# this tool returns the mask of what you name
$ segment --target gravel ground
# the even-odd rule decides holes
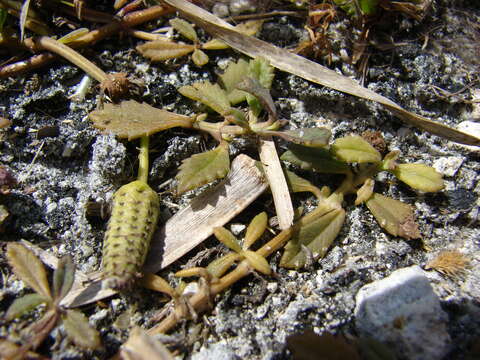
[[[438,354],[427,351],[423,358],[465,359],[472,346],[480,342],[480,267],[478,214],[480,185],[478,178],[480,166],[478,150],[455,144],[404,125],[377,105],[311,83],[292,75],[277,72],[272,95],[282,117],[290,120],[292,127],[329,126],[334,138],[367,130],[380,130],[390,150],[400,149],[402,161],[427,163],[444,174],[446,188],[437,194],[419,194],[387,175],[379,178],[377,191],[413,205],[423,237],[421,241],[408,241],[385,234],[364,206],[355,207],[349,197],[346,202],[347,217],[345,226],[326,257],[305,271],[289,271],[277,267],[279,255],[271,261],[276,277],[249,276],[218,298],[214,310],[198,323],[187,323],[162,339],[187,358],[202,359],[276,359],[289,358],[284,344],[288,336],[310,328],[317,333],[329,332],[353,338],[363,334],[361,318],[355,310],[359,291],[367,284],[389,277],[396,270],[417,265],[415,275],[429,280],[421,288],[433,302],[439,301],[441,314],[419,314],[424,321],[415,321],[413,333],[427,344],[436,334],[428,332],[428,322],[432,316],[445,330],[436,344],[441,350]],[[0,131],[0,162],[18,179],[18,185],[0,198],[10,215],[0,234],[3,243],[25,239],[59,255],[72,254],[79,270],[87,273],[99,269],[105,221],[85,217],[87,201],[108,202],[115,190],[135,176],[135,144],[123,142],[94,130],[86,116],[96,105],[96,88],[80,104],[69,100],[84,73],[74,66],[58,63],[22,77],[1,80],[0,108],[2,115],[12,121],[12,126]],[[386,50],[371,49],[366,86],[412,111],[451,126],[479,126],[480,106],[467,100],[480,99],[479,73],[480,37],[480,10],[476,1],[435,0],[425,20],[421,23],[399,16],[387,24],[379,24],[374,40],[394,45]],[[154,106],[189,114],[192,104],[177,93],[176,88],[203,79],[216,79],[215,68],[199,69],[184,59],[165,65],[152,65],[131,48],[138,42],[125,37],[101,42],[88,50],[90,56],[106,71],[122,71],[145,82],[147,92],[140,98]],[[78,351],[65,339],[63,328],[57,328],[40,351],[55,359],[102,359],[114,354],[120,344],[127,339],[129,325],[148,325],[153,314],[163,306],[161,297],[140,289],[135,295],[115,298],[84,308],[91,322],[101,333],[106,350],[90,353]],[[173,177],[181,161],[213,143],[194,132],[171,130],[152,137],[151,180],[153,188],[163,193],[162,215],[165,219],[187,203],[190,197],[177,198],[158,186]],[[471,267],[464,277],[450,278],[421,269],[443,249],[457,249],[471,259]],[[285,17],[278,17],[266,23],[260,37],[281,46],[293,46],[305,35],[301,22]],[[0,291],[0,314],[4,313],[15,298],[31,291],[14,279],[2,253],[2,287]],[[348,35],[349,21],[343,20],[333,25],[333,49],[351,49]],[[268,196],[264,196],[234,222],[244,222],[261,209],[273,214],[273,205]],[[336,56],[331,67],[347,76],[355,76],[355,69]],[[301,173],[317,185],[336,185],[339,178]],[[213,54],[211,63],[223,64],[240,56],[231,50]],[[15,337],[21,322],[0,326],[0,337]],[[52,126],[59,131],[52,136],[42,137],[43,128]],[[455,93],[461,91],[457,96],[443,97],[433,86]],[[393,346],[398,358],[409,357],[409,351]],[[168,278],[180,265],[176,264],[161,274]],[[251,153],[247,144],[239,143],[235,150]],[[311,203],[311,199],[299,196],[294,203]],[[210,239],[200,250],[216,244]],[[375,336],[377,330],[369,328],[367,335]],[[121,324],[126,316],[130,318],[129,324]]]

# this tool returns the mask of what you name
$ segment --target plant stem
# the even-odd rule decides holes
[[[142,182],[147,183],[148,179],[149,167],[149,136],[142,136],[140,140],[139,162],[138,177],[137,179]]]

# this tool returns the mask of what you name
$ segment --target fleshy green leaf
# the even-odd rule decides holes
[[[271,89],[272,82],[274,77],[274,69],[266,59],[262,58],[255,58],[249,62],[248,72],[248,76],[252,78],[257,80],[263,87],[267,89]]]
[[[34,290],[40,295],[46,298],[51,298],[50,288],[48,283],[46,271],[42,263],[31,250],[20,244],[16,243],[9,243],[7,246],[7,251],[6,255],[9,263],[17,277]]]
[[[296,165],[305,170],[313,170],[320,173],[345,174],[351,172],[348,164],[335,159],[332,156],[327,150],[320,148],[311,148],[294,144],[289,144],[289,150],[282,154],[281,160],[289,162]]]
[[[268,217],[266,212],[262,212],[254,217],[247,228],[243,247],[245,250],[250,248],[262,235],[266,231],[268,221]]]
[[[361,10],[363,14],[368,15],[373,15],[377,12],[379,0],[359,0],[359,5]]]
[[[153,107],[145,103],[140,103],[132,100],[123,101],[119,104],[113,104],[109,103],[105,104],[103,109],[99,109],[92,111],[89,115],[90,120],[93,122],[95,127],[105,131],[110,131],[121,138],[127,138],[129,141],[135,139],[174,127],[180,127],[191,128],[194,120],[189,117]]]
[[[400,151],[396,150],[394,150],[385,155],[385,156],[382,161],[381,168],[383,170],[389,171],[393,170],[397,167],[397,163],[396,161],[400,155]]]
[[[413,210],[411,206],[402,202],[382,195],[375,192],[366,203],[367,206],[374,216],[381,227],[394,236],[399,236],[408,239],[413,239],[420,238],[420,234],[417,223],[415,222]]]
[[[68,309],[62,317],[63,323],[68,337],[78,346],[87,349],[91,349],[91,350],[99,348],[101,344],[99,333],[89,324],[88,319],[84,314],[77,310]]]
[[[366,201],[372,196],[375,183],[373,179],[369,178],[364,183],[357,191],[357,197],[355,201],[355,205],[359,205]]]
[[[327,146],[330,138],[331,134],[330,130],[323,128],[303,128],[299,129],[282,131],[269,131],[268,134],[281,137],[286,140],[296,144],[314,148],[323,147]]]
[[[299,268],[305,265],[307,258],[305,253],[301,250],[301,245],[305,245],[311,253],[315,261],[324,256],[340,231],[345,219],[345,212],[341,207],[327,212],[319,212],[318,216],[313,218],[307,223],[303,225],[287,244],[285,251],[280,262],[280,266],[288,268]]]
[[[426,192],[435,192],[443,189],[444,185],[442,175],[433,168],[424,164],[399,164],[392,172],[398,179],[407,184],[412,188]]]
[[[291,192],[295,193],[300,192],[311,192],[319,199],[323,198],[322,191],[317,187],[307,180],[303,178],[288,170],[284,170],[285,177],[289,186]]]
[[[225,227],[217,227],[213,229],[213,232],[216,238],[222,243],[230,249],[237,253],[241,253],[242,249],[238,242],[236,238],[229,230],[224,228]]]
[[[198,39],[195,29],[194,29],[193,25],[182,19],[178,18],[174,18],[169,21],[170,25],[179,33],[186,38],[196,43]]]
[[[227,114],[230,110],[230,103],[227,96],[226,92],[217,84],[212,84],[208,81],[203,82],[197,82],[191,85],[185,86],[180,87],[178,90],[181,94],[191,99],[202,103],[208,106],[218,113],[222,115]]]
[[[213,39],[209,41],[203,44],[202,44],[201,48],[207,50],[219,50],[228,49],[229,47],[226,43],[218,39]]]
[[[270,266],[268,262],[264,257],[260,255],[255,252],[249,250],[245,250],[240,254],[248,261],[249,265],[259,272],[266,275],[270,275],[271,274],[271,270]]]
[[[15,299],[15,301],[11,304],[6,313],[5,318],[8,322],[16,318],[21,316],[25,313],[33,309],[39,305],[43,303],[48,303],[50,299],[36,293],[28,294],[20,298]]]
[[[163,61],[184,56],[194,51],[196,47],[194,45],[186,44],[182,44],[168,41],[160,40],[155,40],[137,46],[136,49],[139,52],[145,57],[150,59],[153,61]]]
[[[177,176],[178,184],[178,193],[182,193],[189,190],[196,188],[217,179],[225,177],[229,170],[230,166],[228,143],[222,141],[217,148],[200,154],[195,154],[189,158],[183,161]]]
[[[58,302],[65,297],[70,290],[74,282],[75,268],[72,258],[68,255],[61,258],[56,269],[55,268],[53,279],[53,298]]]
[[[214,277],[219,278],[224,275],[227,270],[237,261],[241,258],[239,254],[232,252],[215,260],[210,263],[207,267],[207,271]]]
[[[197,49],[193,52],[192,56],[192,60],[196,66],[201,67],[205,65],[209,62],[209,57],[201,50]]]
[[[368,162],[372,163],[381,162],[381,154],[372,146],[365,140],[359,136],[348,136],[346,137],[340,138],[335,141],[331,148],[333,154],[339,159],[346,162],[351,163],[364,163]]]
[[[244,80],[248,75],[248,62],[243,59],[241,59],[236,62],[231,61],[225,70],[223,74],[219,75],[221,82],[227,93],[231,104],[234,105],[239,103],[245,101],[246,93],[240,90],[236,89],[237,84]]]

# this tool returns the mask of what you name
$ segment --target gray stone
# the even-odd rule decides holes
[[[205,348],[203,348],[196,354],[192,356],[192,360],[209,360],[213,359],[232,360],[239,359],[235,354],[234,350],[229,346],[222,342],[218,342],[220,343],[213,344]]]
[[[447,353],[449,349],[450,337],[446,330],[447,314],[441,309],[439,300],[422,270],[419,266],[413,266],[395,271],[386,278],[364,286],[357,294],[355,314],[357,328],[361,336],[371,337],[390,346],[401,359],[422,360],[435,360],[442,359]]]

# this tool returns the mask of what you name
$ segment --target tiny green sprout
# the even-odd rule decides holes
[[[17,277],[34,290],[35,294],[29,294],[15,300],[9,308],[5,316],[7,321],[11,321],[42,304],[46,304],[46,310],[44,315],[25,330],[25,344],[19,350],[18,356],[20,357],[31,349],[37,348],[61,320],[67,335],[76,345],[85,349],[96,349],[101,346],[100,337],[97,331],[89,325],[88,320],[79,310],[64,309],[60,304],[61,300],[68,294],[72,287],[74,280],[75,269],[71,256],[66,256],[59,260],[58,266],[53,275],[53,291],[48,283],[46,270],[41,262],[29,248],[17,243],[8,243],[6,255],[9,263]]]

